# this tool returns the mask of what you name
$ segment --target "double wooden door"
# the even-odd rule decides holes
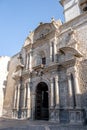
[[[38,120],[48,120],[49,116],[48,103],[48,91],[44,90],[37,90],[36,97],[36,109],[35,113],[37,121]]]

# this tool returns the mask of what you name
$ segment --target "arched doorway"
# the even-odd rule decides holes
[[[41,82],[37,85],[36,94],[36,102],[35,106],[36,104],[35,109],[35,119],[38,120],[48,120],[49,118],[49,105],[48,101],[49,103],[48,98],[48,87],[46,83],[42,82]]]

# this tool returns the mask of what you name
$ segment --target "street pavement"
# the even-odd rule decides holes
[[[55,122],[43,121],[39,120],[41,121],[37,120],[39,121],[35,121],[23,120],[7,119],[1,118],[0,121],[0,130],[87,130],[87,126],[85,125],[86,126],[80,125],[76,125],[62,124],[61,125],[56,122],[55,124]]]

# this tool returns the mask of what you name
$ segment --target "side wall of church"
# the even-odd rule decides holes
[[[8,71],[8,65],[10,58],[11,57],[4,56],[6,57],[2,56],[4,57],[0,57],[0,118],[2,115],[3,105],[5,94],[6,86]]]
[[[13,78],[13,72],[15,71],[18,60],[17,57],[18,53],[17,55],[13,56],[10,61],[9,66],[9,71],[7,80],[7,84],[5,97],[4,102],[3,114],[3,118],[5,116],[7,118],[11,118],[12,117],[12,113],[13,103],[14,94],[15,80]]]

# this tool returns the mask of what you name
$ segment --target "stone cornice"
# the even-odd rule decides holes
[[[29,44],[23,47],[24,48],[27,50],[28,50],[32,48],[32,43]]]
[[[74,66],[76,62],[76,58],[72,58],[72,59],[59,63],[58,65],[63,67],[66,68],[72,66]]]
[[[69,60],[66,61],[58,63],[58,62],[53,62],[53,63],[50,63],[50,65],[49,66],[45,66],[45,65],[38,65],[39,66],[33,67],[33,69],[31,73],[29,70],[23,70],[21,75],[25,79],[28,78],[32,76],[32,77],[38,77],[39,75],[37,75],[37,73],[39,74],[39,72],[43,72],[43,74],[50,73],[50,71],[56,71],[56,70],[59,70],[64,68],[71,67],[71,66],[74,66],[76,64],[76,58],[73,58]],[[38,72],[36,73],[36,72]]]

